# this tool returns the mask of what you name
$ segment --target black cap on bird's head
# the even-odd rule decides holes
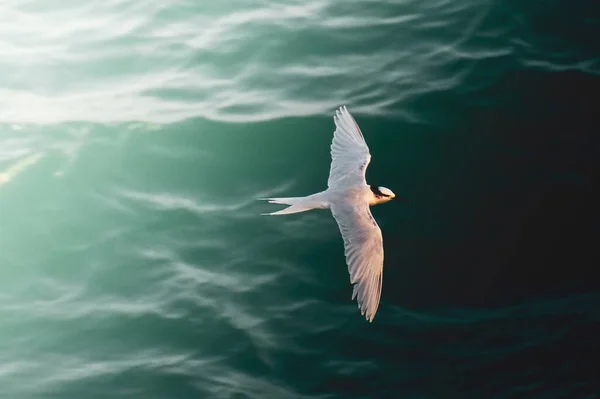
[[[370,185],[371,190],[377,198],[384,199],[392,200],[393,199],[403,201],[405,201],[405,199],[401,197],[396,196],[391,190],[385,187],[380,186]]]

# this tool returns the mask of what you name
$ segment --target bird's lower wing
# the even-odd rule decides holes
[[[379,306],[382,289],[382,281],[384,254],[383,249],[383,241],[381,231],[371,213],[367,203],[359,205],[347,202],[340,204],[331,204],[331,211],[339,226],[344,242],[345,254],[351,281],[354,286],[352,299],[356,298],[361,312],[367,320],[372,321]]]

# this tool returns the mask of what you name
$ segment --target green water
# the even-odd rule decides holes
[[[0,398],[511,398],[590,398],[599,391],[597,377],[584,364],[593,361],[600,291],[593,271],[596,265],[593,183],[597,176],[597,109],[593,108],[598,91],[598,14],[594,8],[553,2],[541,5],[486,1],[235,1],[223,2],[59,1],[53,2],[8,0],[0,3]],[[346,104],[361,126],[373,156],[366,181],[390,188],[409,202],[376,206],[372,211],[384,234],[385,263],[381,306],[372,324],[362,318],[353,300],[338,227],[328,210],[274,218],[259,215],[279,208],[256,199],[271,196],[304,196],[326,188],[335,108]]]

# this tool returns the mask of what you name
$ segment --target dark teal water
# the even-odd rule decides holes
[[[436,398],[596,398],[600,396],[599,360],[600,300],[597,203],[600,84],[600,11],[592,2],[312,0],[201,2],[0,1],[0,398]],[[367,181],[390,188],[409,202],[384,204],[371,209],[384,234],[385,264],[381,305],[373,323],[366,322],[355,307],[337,225],[327,210],[274,218],[259,215],[275,209],[256,198],[306,195],[326,188],[334,109],[346,104],[362,128],[373,155]]]

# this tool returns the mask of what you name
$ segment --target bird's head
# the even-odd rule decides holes
[[[391,190],[385,187],[371,185],[370,188],[373,194],[373,199],[371,205],[383,203],[387,202],[393,199],[404,200],[400,197],[397,197]]]

